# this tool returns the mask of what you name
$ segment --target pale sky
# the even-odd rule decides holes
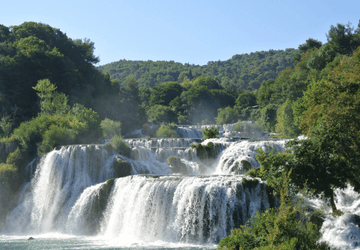
[[[100,1],[88,0],[64,0],[60,1],[38,0],[2,1],[1,8],[0,23],[6,26],[19,25],[27,21],[40,22],[59,29],[73,39],[80,39],[87,38],[94,42],[96,48],[94,54],[100,58],[99,66],[123,59],[130,60],[161,60],[203,65],[210,61],[225,60],[230,59],[233,55],[275,49],[297,48],[309,38],[313,38],[326,43],[326,35],[331,25],[351,23],[356,29],[360,18],[360,0],[304,0],[300,1],[288,0],[203,0],[127,0],[104,0]]]

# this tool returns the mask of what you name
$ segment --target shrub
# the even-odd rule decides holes
[[[170,123],[169,126],[170,129],[175,130],[177,129],[177,124],[173,123]]]
[[[216,117],[215,118],[216,123],[219,124],[226,124],[236,122],[240,117],[238,113],[235,109],[230,107],[225,107],[227,108],[219,108],[218,111],[218,116]]]
[[[219,138],[219,129],[217,129],[217,128],[213,126],[209,128],[207,126],[203,131],[202,129],[203,139],[215,138]]]
[[[186,166],[181,160],[178,156],[171,156],[167,158],[167,161],[171,168],[173,173],[178,173],[187,174],[187,168]]]
[[[234,125],[232,130],[238,132],[245,134],[249,136],[257,137],[262,134],[263,129],[262,128],[258,123],[253,124],[255,123],[241,122],[239,121]]]
[[[12,192],[14,192],[18,190],[22,183],[22,180],[17,168],[16,167],[15,165],[11,164],[0,163],[0,184],[7,188]]]
[[[6,160],[6,163],[9,165],[19,166],[21,164],[22,160],[22,155],[20,150],[19,147],[18,147],[15,151],[9,154]]]
[[[75,140],[77,133],[75,130],[69,128],[61,127],[58,126],[53,124],[49,128],[43,135],[43,139],[41,143],[38,148],[38,155],[43,155],[52,150],[57,146],[71,144]]]
[[[158,130],[157,129],[156,136],[159,138],[174,138],[178,137],[178,136],[174,130],[169,127],[171,126],[167,126],[164,124],[162,124]]]
[[[130,158],[131,154],[131,150],[130,148],[122,138],[120,135],[115,135],[111,138],[111,142],[110,144],[114,150],[118,153],[127,157]],[[108,143],[104,146],[107,147],[109,146],[109,143]]]
[[[197,155],[200,159],[204,160],[207,159],[211,159],[215,158],[216,154],[216,152],[214,148],[214,144],[211,142],[208,143],[208,144],[204,146],[200,143],[196,144],[197,145],[191,144],[191,148],[196,148]]]
[[[258,212],[243,226],[232,231],[231,235],[222,239],[219,244],[219,249],[329,249],[326,243],[317,243],[321,236],[320,229],[322,225],[321,221],[313,222],[314,215],[318,218],[318,211],[313,212],[309,212],[303,201],[291,200],[287,198],[289,194],[289,180],[287,175],[283,173],[281,182],[279,184],[281,204],[279,208],[271,208],[262,213]]]
[[[320,227],[314,223],[310,221],[310,216],[305,213],[304,209],[299,206],[287,203],[288,204],[282,204],[279,209],[273,208],[261,213],[257,212],[255,216],[251,218],[248,224],[232,231],[231,235],[221,240],[219,244],[219,249],[329,249],[326,243],[317,243],[322,234],[319,231]]]
[[[144,135],[146,135],[150,137],[154,137],[156,134],[156,130],[157,132],[158,124],[157,126],[153,125],[152,127],[147,123],[145,123],[142,128],[141,133]]]
[[[107,139],[108,139],[117,134],[121,134],[121,122],[117,121],[114,121],[110,119],[106,118],[105,119],[101,121],[100,125],[103,131],[103,137]]]

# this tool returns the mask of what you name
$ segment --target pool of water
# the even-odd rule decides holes
[[[115,239],[109,239],[98,237],[83,237],[67,235],[52,235],[22,236],[10,236],[0,235],[0,250],[9,250],[19,249],[40,250],[65,249],[125,249],[140,250],[145,249],[168,250],[184,250],[190,249],[194,250],[211,249],[216,249],[217,245],[197,245],[178,243],[172,243],[160,241],[154,242],[127,242],[123,240]],[[34,238],[33,240],[29,240],[30,236]]]

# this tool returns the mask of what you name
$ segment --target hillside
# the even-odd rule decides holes
[[[234,55],[231,59],[224,61],[211,61],[206,65],[202,66],[178,63],[173,61],[134,61],[122,60],[98,67],[103,72],[109,72],[112,79],[117,79],[122,86],[127,76],[133,75],[136,79],[140,87],[153,87],[163,82],[172,81],[183,82],[186,78],[191,80],[196,77],[201,76],[215,76],[216,80],[224,87],[241,88],[242,90],[251,91],[259,88],[261,83],[265,80],[271,79],[275,79],[281,71],[287,67],[293,67],[293,57],[299,51],[295,49],[288,49],[284,50],[274,50],[257,52],[246,54]]]

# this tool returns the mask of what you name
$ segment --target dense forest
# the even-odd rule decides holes
[[[267,51],[256,52],[248,54],[234,55],[231,59],[224,61],[211,61],[203,66],[177,63],[173,61],[168,62],[166,61],[134,61],[122,60],[98,67],[103,72],[109,72],[112,79],[117,79],[122,85],[127,76],[133,76],[137,81],[140,87],[144,87],[151,88],[161,83],[165,82],[174,81],[180,83],[186,80],[191,80],[199,76],[211,76],[225,88],[239,88],[245,91],[252,91],[259,88],[263,81],[276,78],[279,73],[285,68],[293,65],[293,58],[298,51],[295,49],[286,49],[285,51],[281,50],[277,51],[273,50]]]
[[[99,59],[93,55],[94,43],[89,40],[73,40],[57,29],[41,23],[27,22],[17,26],[7,27],[0,24],[0,133],[2,142],[13,142],[18,147],[0,166],[1,191],[4,187],[15,192],[24,180],[24,167],[31,160],[48,152],[58,145],[93,142],[114,135],[108,131],[125,134],[137,128],[146,128],[148,121],[181,124],[235,123],[240,120],[254,120],[264,131],[274,132],[281,138],[295,138],[301,134],[308,136],[302,140],[294,139],[287,145],[293,149],[283,153],[259,152],[258,158],[262,168],[249,171],[249,175],[267,180],[270,187],[281,196],[282,204],[279,209],[259,215],[253,220],[252,229],[247,227],[237,230],[219,245],[224,246],[282,247],[289,246],[299,250],[301,245],[311,241],[309,248],[315,248],[319,232],[317,227],[310,223],[289,238],[283,237],[275,242],[276,237],[267,236],[272,233],[282,234],[263,228],[290,220],[288,227],[302,211],[287,199],[295,192],[286,187],[291,186],[328,199],[335,215],[340,213],[335,206],[333,188],[343,188],[348,183],[360,192],[359,172],[360,146],[360,22],[356,29],[350,25],[338,24],[329,28],[326,44],[311,38],[307,39],[299,48],[238,55],[227,61],[211,62],[203,66],[199,66],[168,62],[121,61],[96,68]],[[312,239],[307,239],[306,229],[314,233]],[[297,221],[292,228],[300,227]]]

